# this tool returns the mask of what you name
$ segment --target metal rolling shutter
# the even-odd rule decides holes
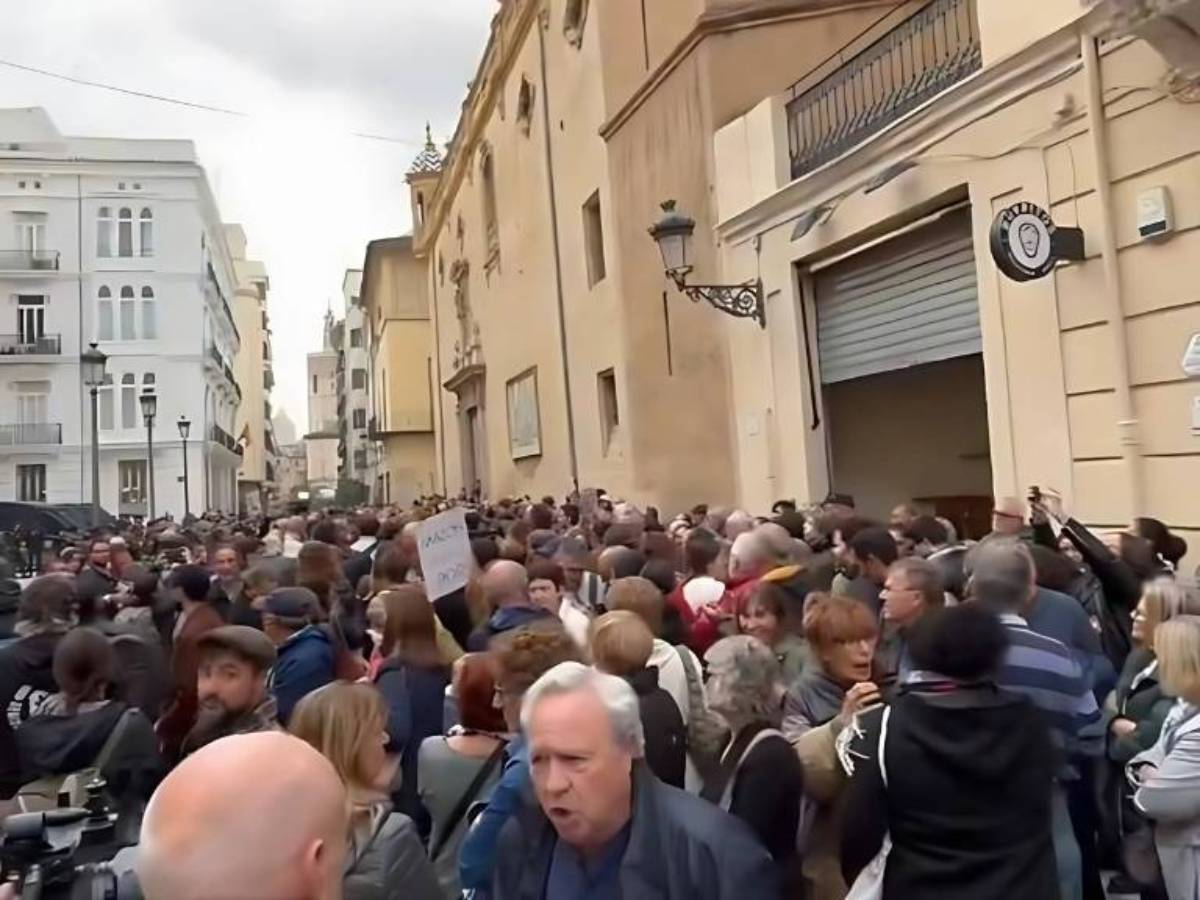
[[[929,225],[887,241],[816,274],[818,341],[822,382],[827,384],[982,352],[975,263],[968,209],[954,211]]]

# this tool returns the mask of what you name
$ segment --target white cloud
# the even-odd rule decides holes
[[[250,112],[249,119],[197,111],[80,86],[0,67],[0,106],[44,106],[64,133],[120,137],[192,138],[226,219],[246,226],[250,254],[266,262],[272,281],[271,307],[277,382],[273,397],[301,426],[306,420],[304,354],[317,347],[326,304],[339,308],[343,270],[360,266],[367,241],[405,232],[411,224],[404,173],[419,147],[352,138],[354,132],[389,135],[419,142],[428,118],[440,140],[448,139],[486,37],[496,0],[440,0],[435,5],[408,0],[105,0],[42,0],[7,13],[0,34],[0,58],[129,88]]]

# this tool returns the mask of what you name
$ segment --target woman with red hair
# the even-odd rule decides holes
[[[420,747],[418,763],[418,789],[421,801],[433,820],[429,843],[430,856],[445,896],[456,897],[461,893],[457,868],[460,845],[467,830],[467,811],[471,804],[488,796],[501,771],[500,763],[506,743],[504,715],[495,705],[496,688],[493,661],[489,652],[462,656],[453,667],[451,691],[457,706],[459,723],[445,736],[428,737]]]

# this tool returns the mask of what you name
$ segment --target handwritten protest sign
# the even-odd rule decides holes
[[[467,584],[472,565],[472,557],[464,509],[454,508],[422,521],[417,534],[419,557],[426,586],[428,600],[432,601],[458,590]]]

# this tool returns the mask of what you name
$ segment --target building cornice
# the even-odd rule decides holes
[[[624,125],[682,62],[706,39],[716,35],[804,19],[825,17],[842,10],[876,7],[895,7],[898,0],[761,0],[752,5],[742,4],[717,7],[701,15],[692,29],[675,48],[646,78],[641,85],[620,108],[600,127],[599,134],[606,142]]]

